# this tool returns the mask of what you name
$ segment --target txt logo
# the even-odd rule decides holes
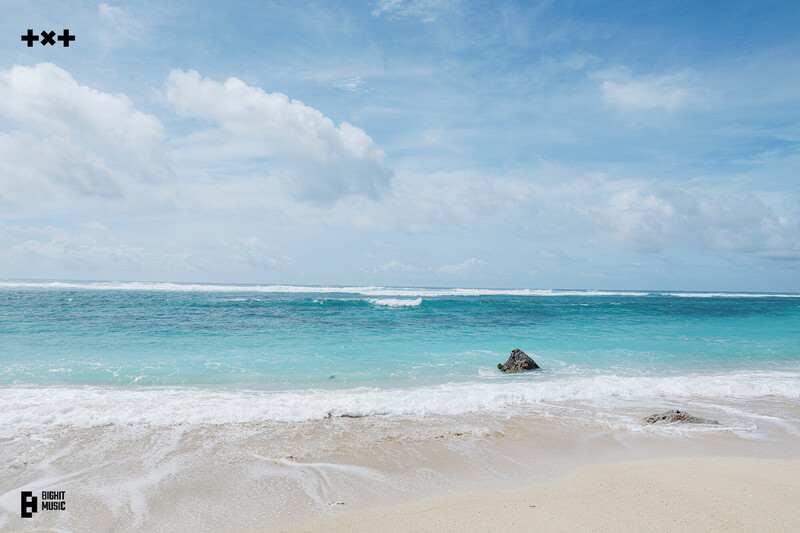
[[[21,491],[21,518],[31,518],[37,511],[38,498],[34,496],[31,491]]]
[[[35,35],[32,29],[28,29],[26,34],[21,36],[21,40],[27,43],[27,47],[33,47],[33,42],[39,42],[43,46],[47,45],[54,46],[57,40],[63,43],[63,47],[69,47],[71,41],[75,41],[76,39],[75,35],[70,34],[69,29],[64,29],[62,34],[57,36],[56,35],[55,31],[42,31],[39,35]]]

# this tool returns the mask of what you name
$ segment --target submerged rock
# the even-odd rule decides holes
[[[644,424],[669,423],[680,422],[710,424],[719,424],[719,421],[693,416],[688,413],[677,410],[673,410],[649,416],[644,419]]]
[[[506,363],[497,365],[500,370],[506,373],[515,373],[537,369],[541,368],[526,353],[518,349],[513,349]]]

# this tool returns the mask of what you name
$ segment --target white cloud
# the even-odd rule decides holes
[[[88,229],[100,231],[108,231],[108,229],[105,225],[100,222],[96,221],[91,221],[80,224],[81,227]]]
[[[678,86],[675,79],[669,76],[652,79],[619,81],[607,80],[603,81],[602,86],[605,102],[617,106],[624,110],[655,109],[659,108],[668,111],[674,111],[685,104],[690,92],[685,88]]]
[[[421,227],[430,235],[455,234],[472,235],[477,243],[501,232],[507,238],[523,238],[536,245],[539,260],[561,264],[574,264],[581,260],[575,249],[628,250],[647,253],[671,251],[678,253],[694,250],[748,254],[763,258],[793,257],[800,248],[800,230],[798,226],[796,206],[786,205],[786,197],[696,186],[677,188],[658,185],[654,180],[613,178],[607,175],[587,175],[548,165],[543,165],[529,175],[498,177],[472,172],[459,172],[430,174],[402,171],[396,176],[392,195],[379,202],[346,202],[325,213],[318,212],[320,223],[340,226],[357,227],[352,214],[358,212],[358,227],[373,230],[399,230],[412,235]],[[425,268],[431,273],[455,272],[467,264]],[[384,270],[410,271],[405,263],[394,261],[381,266]]]
[[[499,251],[508,241],[520,243],[520,252],[545,280],[549,271],[573,269],[588,255],[674,251],[663,258],[715,251],[747,254],[749,260],[796,267],[800,241],[796,206],[786,206],[796,196],[742,193],[757,174],[712,190],[700,175],[690,189],[664,171],[665,179],[624,177],[649,172],[598,162],[579,171],[542,161],[529,169],[512,168],[494,173],[470,166],[469,149],[459,164],[435,164],[409,156],[395,178],[385,165],[383,153],[363,130],[345,123],[338,125],[317,110],[279,93],[270,94],[232,78],[222,83],[203,78],[196,72],[173,71],[167,82],[167,98],[195,129],[191,135],[167,142],[159,119],[138,110],[126,96],[104,93],[78,84],[69,73],[51,64],[0,70],[0,123],[12,125],[0,133],[0,209],[7,218],[22,220],[51,213],[53,204],[65,197],[74,200],[64,227],[82,227],[89,236],[57,234],[19,236],[0,226],[3,256],[19,265],[56,265],[89,276],[98,266],[127,271],[132,264],[144,272],[182,272],[191,267],[228,275],[228,268],[246,273],[272,269],[291,277],[302,263],[290,234],[304,240],[311,232],[342,240],[341,227],[381,249],[358,266],[381,275],[386,278],[441,281],[447,276],[462,276],[460,284],[488,278],[497,263]],[[625,110],[681,108],[697,95],[684,78],[632,78],[628,74],[606,73],[600,78],[608,103]],[[139,241],[132,219],[108,217],[93,207],[111,205],[142,191],[173,191],[178,211],[162,220],[177,244],[165,243],[160,231]],[[458,259],[476,254],[493,265],[475,257],[444,266],[452,247],[430,244],[431,255],[402,255],[418,233],[427,233],[426,243],[440,243],[451,237],[461,246]],[[441,149],[458,149],[444,129],[417,129],[420,139]],[[171,181],[169,145],[185,160],[196,159],[195,168],[181,167],[180,180]],[[251,239],[236,239],[253,231],[267,242],[278,242],[298,260],[294,263],[282,250]],[[221,221],[209,247],[198,222]],[[114,239],[126,233],[134,237],[127,246]],[[294,195],[298,203],[282,193],[287,186]],[[596,101],[597,80],[591,86]],[[316,274],[328,275],[322,266]]]
[[[543,250],[545,249],[539,251],[539,257],[548,261],[569,262],[573,260],[561,251],[556,249],[554,250]]]
[[[613,239],[640,249],[657,248],[663,246],[665,239],[672,237],[675,232],[673,225],[675,210],[673,206],[656,196],[652,195],[642,195],[638,189],[632,188],[615,193],[601,202],[582,211],[591,218],[602,222],[604,227],[610,231]]]
[[[688,248],[749,253],[775,252],[779,255],[800,248],[800,231],[785,223],[785,217],[779,215],[755,194],[735,195],[697,191],[685,192],[672,189],[644,192],[640,188],[632,187],[607,195],[589,205],[578,209],[578,213],[597,229],[600,235],[617,244],[633,250],[650,252],[669,249]]]
[[[460,153],[464,151],[463,147],[450,139],[449,132],[441,128],[437,128],[435,129],[428,129],[422,133],[421,138],[427,147],[450,151],[456,153]]]
[[[376,198],[388,188],[392,173],[384,164],[384,153],[363,130],[346,122],[335,125],[333,121],[315,109],[279,93],[267,93],[259,88],[249,86],[237,78],[229,78],[223,83],[201,77],[198,72],[173,70],[167,79],[167,98],[183,116],[207,119],[221,126],[230,142],[241,149],[241,154],[256,158],[272,158],[277,164],[277,176],[281,178],[295,197],[323,204],[330,203],[345,195],[361,195]],[[197,150],[202,151],[204,147],[198,144]]]
[[[54,184],[80,195],[110,198],[124,196],[130,184],[162,182],[172,176],[162,125],[157,118],[137,110],[125,95],[104,93],[79,84],[69,73],[48,62],[31,67],[17,66],[0,72],[0,116],[7,119],[14,129],[0,134],[0,182],[5,200],[11,203],[16,199],[51,198],[59,194],[59,189],[51,190]]]
[[[434,238],[446,235],[486,244],[502,234],[505,239],[522,239],[532,245],[538,264],[576,265],[587,258],[581,251],[595,250],[600,254],[630,251],[647,253],[672,251],[677,254],[698,251],[730,252],[764,258],[791,257],[800,247],[800,229],[797,223],[797,207],[785,204],[789,199],[782,195],[750,194],[730,187],[714,188],[698,185],[677,187],[661,186],[654,180],[616,177],[602,173],[587,174],[544,163],[528,172],[502,176],[487,175],[474,171],[428,173],[400,170],[394,180],[392,194],[378,201],[359,198],[348,199],[325,211],[310,208],[301,212],[304,221],[322,226],[345,227],[368,231],[399,231],[412,235],[423,232]],[[378,270],[409,272],[422,267],[427,274],[441,274],[458,270],[453,264],[437,273],[437,266],[415,266],[415,262],[397,256],[394,261],[383,264]]]
[[[444,265],[437,267],[420,267],[396,260],[392,260],[378,266],[371,271],[374,273],[382,272],[415,273],[433,273],[438,275],[451,276],[462,276],[474,273],[487,264],[485,261],[473,257],[456,264]]]
[[[73,235],[59,234],[48,241],[28,240],[10,247],[7,256],[12,259],[19,260],[32,265],[37,265],[37,268],[52,266],[86,273],[111,266],[124,271],[134,271],[141,267],[142,260],[153,256],[141,248],[122,244],[110,245],[104,245],[89,237]]]
[[[339,79],[332,82],[333,86],[350,92],[362,93],[368,91],[364,87],[365,83],[363,79],[359,76],[355,76],[347,78]]]
[[[388,262],[377,266],[374,271],[378,272],[383,271],[387,271],[404,272],[408,273],[413,272],[423,272],[429,269],[419,267],[401,262],[396,260],[392,260]]]
[[[397,17],[411,15],[420,17],[423,21],[428,22],[433,21],[441,15],[454,10],[459,4],[461,0],[379,0],[376,4],[376,6],[372,13],[373,17],[379,17],[384,14],[390,17]]]
[[[33,67],[15,66],[7,70],[0,70],[0,113],[25,125],[32,125],[42,136],[67,135],[80,138],[89,137],[94,141],[102,141],[106,144],[119,144],[122,150],[148,153],[155,148],[163,148],[164,134],[160,121],[155,117],[136,110],[126,95],[104,93],[79,84],[68,72],[51,63],[41,63]]]
[[[105,3],[101,3],[98,7],[98,14],[102,19],[114,22],[126,17],[124,10],[121,8],[109,5]]]
[[[473,257],[465,260],[461,263],[450,265],[445,265],[438,268],[437,272],[442,274],[451,275],[456,275],[460,276],[470,274],[487,264],[485,261]]]
[[[103,158],[81,143],[77,143],[66,136],[56,136],[40,138],[30,133],[17,131],[10,133],[0,133],[0,181],[3,185],[3,194],[13,193],[9,199],[13,204],[14,199],[36,199],[43,200],[50,196],[58,195],[60,191],[52,190],[51,186],[55,183],[66,187],[73,192],[83,195],[107,198],[119,198],[123,196],[121,184]]]
[[[783,250],[759,252],[756,255],[770,260],[791,263],[793,263],[796,268],[800,269],[800,246],[797,246],[795,250]]]
[[[135,40],[142,40],[146,37],[147,31],[146,26],[129,11],[120,7],[110,5],[106,3],[101,3],[98,7],[97,14],[103,24],[98,30],[98,35],[101,42],[106,48],[111,48],[124,41]]]
[[[94,221],[78,224],[73,228],[32,225],[28,226],[6,225],[0,222],[0,238],[4,229],[6,234],[5,245],[0,248],[0,263],[11,277],[23,277],[93,279],[141,278],[141,271],[151,272],[155,278],[207,271],[216,263],[182,250],[182,246],[174,243],[153,242],[122,242],[115,231],[107,231],[103,224]],[[83,232],[78,228],[85,228],[90,232]]]
[[[285,267],[291,264],[292,260],[287,256],[274,247],[264,243],[256,237],[250,237],[248,238],[240,238],[235,242],[228,245],[230,250],[230,257],[232,260],[247,266],[257,268],[268,268],[272,269],[281,267]]]

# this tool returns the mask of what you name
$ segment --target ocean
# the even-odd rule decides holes
[[[447,288],[324,287],[145,283],[0,281],[0,426],[44,425],[90,427],[114,424],[164,424],[318,420],[333,416],[419,416],[549,409],[560,403],[579,406],[593,415],[619,405],[698,405],[708,412],[727,405],[728,411],[714,413],[740,425],[747,416],[737,417],[734,406],[752,400],[769,400],[780,417],[781,406],[800,399],[800,294],[780,294],[467,289]],[[534,357],[543,370],[519,375],[503,375],[496,367],[517,347]]]
[[[665,457],[721,455],[795,457],[800,433],[800,295],[556,290],[291,286],[0,280],[0,503],[0,529],[111,530],[196,530],[220,523],[233,530],[260,530],[334,512],[336,507],[380,505],[467,489],[510,488],[557,479],[585,464]],[[68,512],[47,512],[33,521],[19,518],[21,491],[64,491]],[[674,408],[720,423],[645,425],[642,418]],[[542,370],[506,376],[497,369],[515,347],[526,351]]]

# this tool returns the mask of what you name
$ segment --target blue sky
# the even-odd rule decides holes
[[[800,291],[800,11],[793,2],[478,2],[451,0],[385,0],[368,2],[16,2],[0,11],[0,277],[277,283],[566,288]],[[71,47],[25,47],[18,37],[27,30],[70,30],[78,37]]]

